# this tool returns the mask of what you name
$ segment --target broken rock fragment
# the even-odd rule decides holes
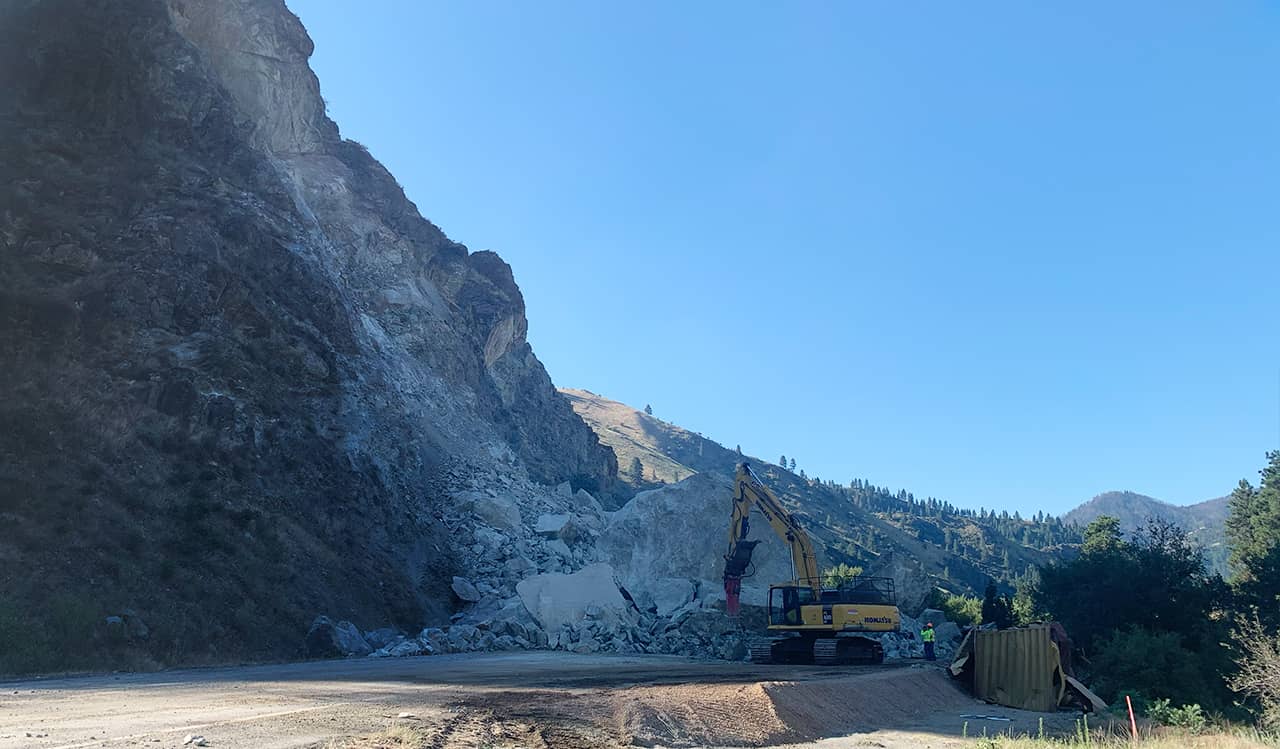
[[[495,528],[510,531],[518,530],[521,525],[521,517],[518,504],[511,498],[506,496],[483,496],[475,500],[473,512],[482,520]]]
[[[373,652],[369,657],[407,657],[432,654],[433,650],[430,646],[416,639],[404,639]]]
[[[534,529],[539,534],[551,538],[564,538],[571,526],[571,516],[567,513],[548,513],[539,516]]]
[[[376,649],[384,648],[397,642],[404,639],[404,635],[394,628],[387,627],[364,633],[364,637],[367,643],[372,647]]]
[[[654,581],[649,587],[648,593],[659,616],[668,616],[693,600],[695,595],[695,586],[689,579],[673,578],[661,578]]]
[[[600,563],[587,566],[573,574],[548,573],[529,577],[517,584],[516,590],[525,607],[543,629],[553,631],[583,620],[590,608],[596,619],[612,622],[621,618],[627,605],[614,580],[613,568],[609,564]]]
[[[482,597],[481,593],[471,581],[465,578],[455,575],[452,579],[451,588],[456,596],[463,601],[472,603],[480,601]]]

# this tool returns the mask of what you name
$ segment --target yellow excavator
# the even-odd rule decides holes
[[[770,586],[768,601],[768,636],[750,645],[751,662],[764,663],[786,662],[822,664],[881,663],[885,655],[880,643],[864,634],[899,631],[901,619],[892,578],[861,576],[842,582],[838,588],[824,590],[811,540],[798,522],[745,462],[737,467],[729,536],[729,550],[725,556],[724,581],[728,614],[738,617],[742,579],[753,574],[751,557],[760,540],[748,539],[752,508],[758,511],[790,549],[793,580]]]

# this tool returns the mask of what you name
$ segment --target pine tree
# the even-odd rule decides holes
[[[1232,583],[1245,599],[1258,608],[1263,625],[1280,628],[1280,450],[1267,453],[1268,465],[1260,472],[1262,479],[1257,489],[1243,479],[1230,497],[1226,532],[1231,550],[1229,560]]]
[[[1119,518],[1104,515],[1097,518],[1088,525],[1084,532],[1084,540],[1081,550],[1084,555],[1097,555],[1109,553],[1120,547],[1122,543]]]
[[[643,465],[638,457],[633,457],[629,467],[629,472],[634,481],[643,481]]]
[[[843,586],[853,583],[856,578],[862,574],[863,568],[842,563],[830,568],[824,570],[822,574],[823,579],[822,582],[823,587],[827,589],[838,589]]]
[[[646,415],[652,416],[653,412],[652,408],[648,403],[644,408],[644,413],[645,411]]]
[[[997,589],[994,579],[989,579],[986,587],[982,609],[982,618],[984,623],[995,623],[998,630],[1007,628],[1012,624],[1011,605],[1007,597],[997,595]]]
[[[790,470],[794,472],[796,469],[796,461],[793,457],[792,459],[791,457],[789,466]]]
[[[785,454],[780,457],[778,465],[786,471],[788,463]]]

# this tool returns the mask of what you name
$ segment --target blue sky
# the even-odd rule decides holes
[[[811,475],[847,481],[856,476],[967,506],[1060,512],[1107,489],[1130,489],[1181,504],[1219,496],[1256,472],[1280,440],[1280,145],[1280,6],[1268,2],[994,3],[751,3],[453,2],[288,0],[318,44],[312,64],[343,135],[364,143],[395,174],[426,216],[473,250],[495,249],[512,265],[528,306],[531,343],[558,385],[588,388],[771,460],[785,452]]]

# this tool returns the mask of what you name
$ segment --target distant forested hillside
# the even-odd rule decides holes
[[[1128,491],[1111,491],[1099,495],[1064,515],[1062,519],[1065,523],[1083,528],[1102,515],[1119,518],[1122,532],[1131,534],[1146,525],[1151,518],[1173,523],[1187,532],[1191,540],[1204,549],[1207,563],[1211,571],[1226,575],[1229,550],[1226,543],[1225,525],[1229,510],[1227,496],[1187,506],[1176,506],[1148,496]]]

